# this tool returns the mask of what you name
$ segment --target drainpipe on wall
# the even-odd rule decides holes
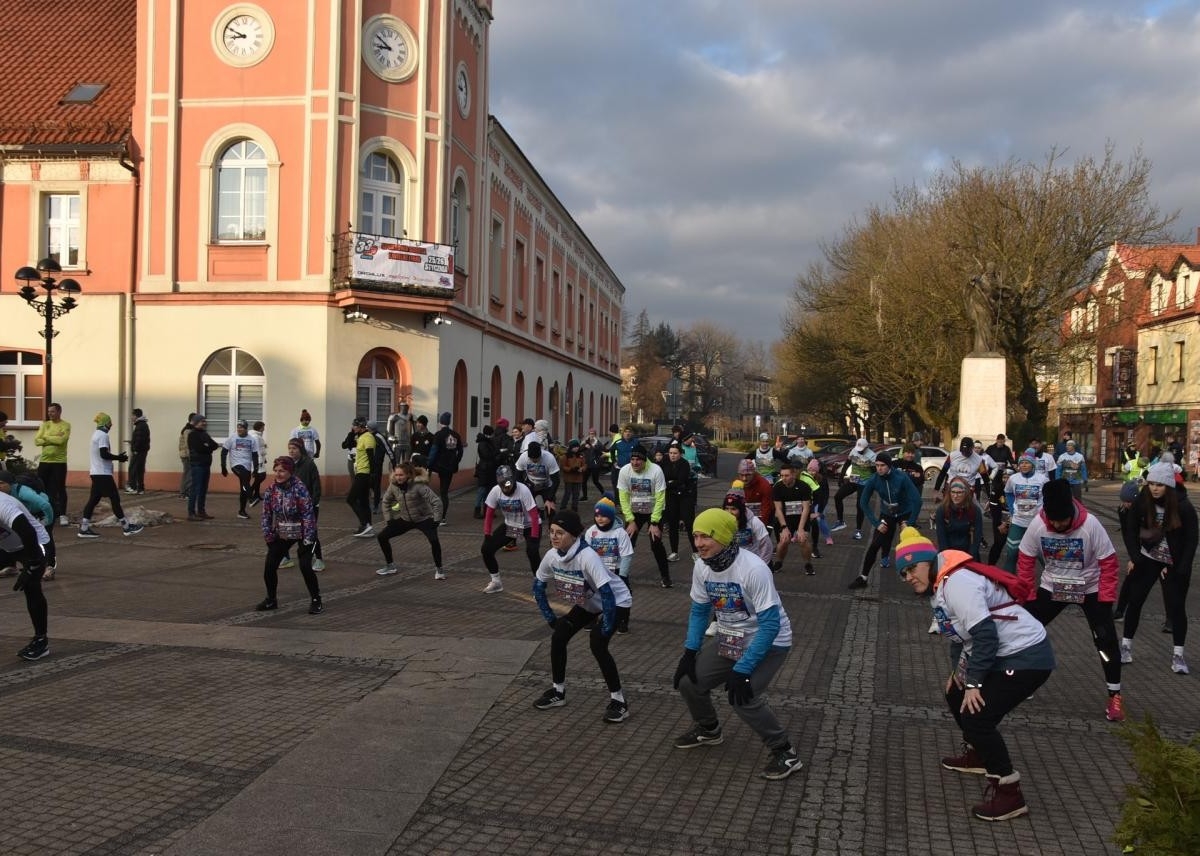
[[[134,297],[138,283],[138,253],[140,230],[140,172],[134,163],[130,138],[127,134],[118,163],[130,173],[134,184],[134,202],[132,222],[132,239],[130,243],[130,278],[128,294],[123,296],[125,319],[123,341],[123,352],[124,369],[118,398],[119,402],[120,424],[128,426],[130,413],[135,405],[136,381],[135,346],[136,319]]]

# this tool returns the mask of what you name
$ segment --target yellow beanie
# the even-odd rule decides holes
[[[728,546],[733,541],[737,527],[737,521],[732,515],[722,509],[712,508],[701,512],[695,519],[693,526],[693,532],[706,535],[724,546]]]

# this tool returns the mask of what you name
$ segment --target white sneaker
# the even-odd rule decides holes
[[[436,580],[444,580],[447,578],[445,572],[440,568],[436,568],[434,578]]]
[[[63,526],[70,526],[70,521],[67,515],[61,515],[58,521],[58,525]]]
[[[127,486],[124,490],[125,493],[130,494],[136,494],[139,492],[135,488]]]
[[[313,559],[312,564],[312,569],[315,571],[321,571],[325,570],[326,566],[322,559]]]
[[[715,637],[717,630],[717,625],[715,621],[709,623],[709,625],[705,632],[705,637]]]
[[[677,552],[673,552],[668,555],[667,560],[670,562],[678,562],[680,557]]]
[[[375,573],[380,576],[395,575],[398,570],[394,563],[390,563],[378,569],[377,569]]]
[[[374,537],[373,525],[367,523],[359,532],[355,533],[353,537],[362,538]]]
[[[503,585],[499,576],[500,575],[495,575],[490,581],[483,591],[485,593],[497,593],[503,591]]]
[[[4,577],[15,576],[17,572],[16,568],[12,566],[6,566],[0,569],[0,577]]]
[[[1120,643],[1120,662],[1123,664],[1129,664],[1133,662],[1132,645],[1131,640],[1122,640]]]
[[[1182,654],[1173,654],[1171,669],[1173,673],[1185,675],[1189,674],[1189,668],[1187,662]]]
[[[862,535],[861,531],[857,530],[856,530],[854,534],[853,539],[857,541],[862,539]]]

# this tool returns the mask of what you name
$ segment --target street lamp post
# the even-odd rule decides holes
[[[16,272],[15,279],[22,284],[18,294],[46,320],[41,334],[45,340],[44,393],[44,406],[48,407],[53,400],[52,387],[52,342],[57,333],[54,329],[54,319],[71,312],[78,304],[74,296],[82,293],[81,285],[71,277],[59,280],[53,275],[61,273],[61,265],[53,258],[45,258],[38,262],[37,267],[23,266]],[[57,290],[64,295],[59,302],[55,303],[54,294]],[[44,297],[38,294],[39,287],[45,292]]]

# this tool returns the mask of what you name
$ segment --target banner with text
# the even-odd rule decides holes
[[[356,233],[353,237],[353,251],[351,257],[351,274],[354,279],[453,290],[454,250],[451,246]]]

